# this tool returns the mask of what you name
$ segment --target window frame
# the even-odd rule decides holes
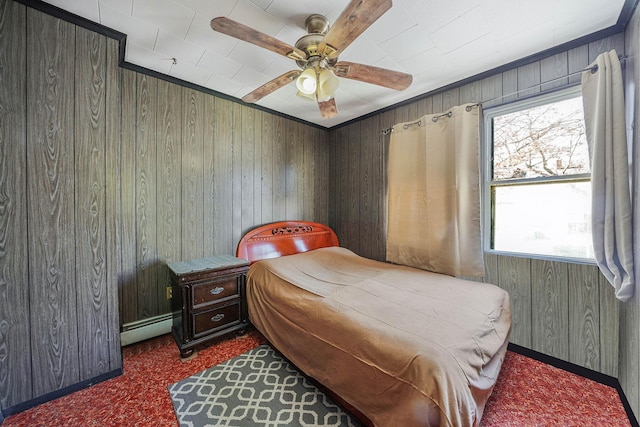
[[[571,86],[549,92],[537,93],[528,97],[500,104],[483,109],[482,126],[482,148],[481,152],[482,196],[482,233],[483,249],[485,253],[571,263],[597,265],[596,260],[588,258],[578,258],[554,255],[499,250],[493,249],[493,227],[495,211],[493,192],[494,187],[515,186],[537,184],[547,182],[555,183],[580,182],[591,182],[591,174],[587,173],[563,176],[550,177],[518,178],[506,180],[493,180],[492,168],[493,164],[493,118],[502,115],[582,96],[580,84]]]

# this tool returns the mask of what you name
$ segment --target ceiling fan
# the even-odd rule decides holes
[[[338,55],[392,6],[392,0],[351,0],[331,28],[325,16],[316,14],[310,15],[305,22],[307,33],[295,43],[295,47],[254,29],[225,17],[218,17],[211,20],[211,29],[272,51],[294,60],[300,69],[290,71],[266,83],[243,97],[243,102],[254,103],[295,80],[299,95],[317,102],[323,118],[335,117],[339,113],[333,96],[338,84],[338,77],[361,81],[397,90],[405,90],[412,82],[412,75],[387,69],[356,63],[338,60]]]

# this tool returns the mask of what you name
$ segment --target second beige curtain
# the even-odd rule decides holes
[[[633,215],[630,190],[624,95],[624,84],[620,62],[616,50],[599,54],[592,66],[594,71],[584,71],[582,77],[582,87],[586,132],[591,164],[592,206],[592,228],[595,257],[600,270],[614,288],[616,296],[620,301],[627,301],[633,296],[635,284],[632,227]]]
[[[428,115],[415,122],[401,123],[393,127],[389,148],[387,248],[386,257],[388,261],[454,276],[484,276],[484,268],[480,222],[479,120],[479,106],[470,104],[453,108],[444,114]]]

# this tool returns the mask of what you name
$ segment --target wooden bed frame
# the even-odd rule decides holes
[[[252,263],[259,260],[305,252],[315,249],[339,245],[337,236],[331,228],[319,223],[304,221],[285,221],[267,224],[252,230],[243,236],[238,245],[236,254],[238,258],[246,259]]]
[[[260,260],[295,254],[325,247],[339,246],[337,235],[330,227],[320,223],[304,221],[284,221],[267,224],[254,229],[245,234],[239,242],[236,253],[236,257],[248,260],[251,264]],[[312,379],[318,388],[322,390],[359,420],[364,426],[373,426],[372,422],[361,412],[347,402],[334,392],[316,380]]]

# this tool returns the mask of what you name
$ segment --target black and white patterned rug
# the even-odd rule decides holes
[[[227,426],[241,427],[246,426],[361,426],[359,422],[335,403],[269,345],[262,345],[250,351],[169,386],[169,391],[180,427]]]

